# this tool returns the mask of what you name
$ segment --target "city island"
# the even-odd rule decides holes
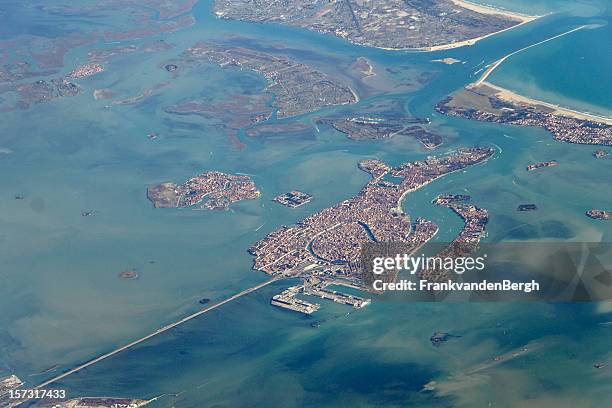
[[[147,190],[147,197],[153,204],[155,208],[163,208],[190,207],[200,204],[201,209],[227,209],[229,205],[238,201],[257,198],[261,195],[251,178],[245,175],[235,175],[214,171],[209,171],[192,178],[180,185],[170,182],[166,182],[151,186]]]
[[[218,18],[267,23],[276,23],[305,28],[325,34],[333,35],[359,45],[391,50],[437,51],[471,45],[490,36],[519,26],[532,21],[538,17],[521,14],[460,0],[440,0],[433,2],[429,0],[404,1],[400,0],[331,0],[327,1],[307,0],[273,0],[266,2],[265,6],[256,1],[248,0],[216,0],[214,4],[214,12]]]
[[[360,308],[369,303],[368,299],[327,290],[328,285],[343,285],[366,291],[373,291],[364,282],[360,265],[361,250],[364,244],[371,242],[401,243],[413,252],[433,238],[439,229],[433,222],[420,218],[412,222],[410,218],[401,208],[403,201],[408,194],[443,176],[485,161],[494,154],[494,149],[486,147],[460,149],[452,154],[403,164],[393,168],[378,160],[373,159],[361,161],[358,168],[370,174],[372,178],[357,195],[316,213],[291,226],[283,226],[249,248],[249,252],[255,257],[253,268],[278,278],[304,278],[304,283],[290,288],[273,298],[272,304],[311,315],[320,306],[295,298],[298,293],[311,294]],[[459,253],[458,248],[471,248],[477,237],[481,237],[487,212],[468,204],[447,204],[464,219],[466,225],[448,252]],[[397,179],[397,184],[386,179],[387,175]]]
[[[441,252],[437,254],[437,257],[442,259],[463,257],[472,253],[477,249],[481,239],[485,236],[486,232],[485,228],[488,221],[488,210],[464,202],[469,200],[470,196],[446,194],[437,197],[432,203],[447,207],[464,220],[464,226],[456,238],[445,248]],[[454,278],[451,272],[442,268],[430,268],[420,272],[420,277],[431,282],[445,282]]]

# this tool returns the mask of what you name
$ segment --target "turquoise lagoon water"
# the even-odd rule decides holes
[[[357,193],[368,177],[355,167],[363,158],[378,157],[393,165],[430,155],[409,138],[356,143],[326,128],[298,139],[259,140],[237,135],[246,148],[237,149],[220,126],[197,117],[175,117],[163,109],[186,98],[214,99],[230,92],[258,92],[266,83],[256,75],[209,66],[195,69],[174,80],[158,65],[202,39],[225,39],[282,51],[342,77],[366,97],[354,109],[394,99],[413,115],[432,118],[431,129],[447,136],[438,153],[476,144],[495,144],[500,152],[489,162],[443,178],[407,197],[404,209],[414,217],[425,216],[441,225],[440,241],[452,239],[462,224],[449,210],[429,204],[438,193],[467,193],[491,214],[487,240],[540,240],[611,241],[611,227],[583,216],[586,209],[610,207],[612,161],[592,159],[593,147],[559,143],[543,130],[478,123],[434,114],[432,107],[439,99],[475,79],[477,68],[522,47],[585,23],[610,21],[605,2],[522,2],[520,8],[529,13],[559,12],[521,28],[488,39],[472,47],[429,54],[379,51],[351,45],[332,37],[285,27],[215,20],[210,13],[210,2],[202,1],[195,8],[198,25],[163,37],[175,47],[162,53],[129,55],[111,61],[104,73],[82,81],[85,94],[1,115],[0,146],[12,153],[0,155],[0,261],[0,375],[15,373],[32,386],[55,373],[36,374],[57,363],[58,373],[197,310],[199,298],[221,299],[267,278],[252,270],[247,247],[270,232]],[[488,406],[595,406],[612,393],[609,370],[593,370],[593,362],[610,360],[610,307],[606,304],[422,304],[380,301],[356,312],[328,302],[311,319],[271,307],[268,299],[288,285],[277,283],[54,384],[73,395],[112,395],[148,398],[169,393],[155,403],[159,407],[248,406]],[[490,80],[534,97],[560,97],[568,106],[610,112],[603,75],[611,70],[603,31],[610,27],[580,32],[516,56],[500,67]],[[228,213],[152,208],[145,195],[146,186],[165,180],[181,181],[208,169],[251,174],[262,191],[262,199],[234,204]],[[93,89],[112,88],[128,98],[167,80],[171,84],[139,104],[110,106],[92,98]],[[314,194],[312,203],[294,210],[270,202],[276,194],[296,188]],[[372,60],[381,78],[369,85],[350,75],[348,68],[359,55]],[[529,175],[523,169],[528,163],[555,159],[562,165]],[[461,335],[436,349],[428,339],[436,330]],[[85,60],[90,45],[67,55],[66,70]],[[528,346],[528,354],[493,365],[493,357]],[[134,267],[140,274],[138,281],[120,281],[118,272]],[[534,213],[516,213],[517,204],[535,202],[541,210]],[[452,56],[466,63],[446,66],[430,60]],[[418,73],[431,73],[432,79],[422,87],[413,80]],[[294,119],[310,124],[319,112]],[[436,381],[434,392],[422,389],[429,381]],[[498,1],[494,4],[512,8],[514,3]],[[157,140],[147,140],[150,132],[160,133]],[[319,328],[310,327],[314,320],[323,322]],[[326,114],[348,108],[329,108]],[[80,216],[95,209],[94,217]]]

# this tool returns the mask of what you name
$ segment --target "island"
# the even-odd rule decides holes
[[[309,0],[269,0],[264,4],[251,0],[215,0],[213,11],[220,18],[267,23],[279,23],[314,30],[321,33],[334,35],[356,44],[385,49],[397,50],[408,49],[426,51],[433,51],[471,45],[484,38],[534,20],[535,17],[479,5],[461,0],[331,0],[327,1]]]
[[[9,86],[0,90],[0,94],[4,93],[15,94],[15,101],[14,105],[0,106],[0,111],[10,111],[18,109],[27,109],[32,105],[51,101],[59,98],[76,96],[82,92],[82,88],[67,77],[60,77],[48,80],[41,79],[31,83],[19,84]]]
[[[82,397],[64,401],[52,401],[43,403],[42,406],[49,408],[137,408],[145,406],[151,403],[153,400],[144,400],[128,398],[100,397]]]
[[[530,98],[493,84],[487,81],[488,77],[500,66],[511,57],[534,47],[587,28],[595,28],[591,25],[582,25],[533,44],[524,47],[510,53],[488,65],[478,80],[451,94],[438,103],[435,107],[435,111],[447,115],[482,121],[514,125],[540,127],[550,132],[556,140],[577,144],[605,145],[612,146],[612,118],[562,107],[555,104]]]
[[[245,134],[250,137],[257,138],[264,140],[286,139],[291,140],[311,139],[314,138],[314,127],[298,122],[291,122],[289,123],[260,124],[246,129]]]
[[[588,211],[587,210],[586,214],[588,217],[599,220],[611,220],[612,218],[612,211],[601,210],[597,209],[592,209]]]
[[[464,220],[464,225],[457,237],[435,257],[443,259],[450,258],[454,259],[467,256],[476,250],[486,233],[485,227],[488,221],[488,211],[471,204],[460,202],[466,200],[456,200],[454,196],[445,195],[442,195],[433,200],[434,204],[445,206],[449,208]],[[454,279],[456,273],[442,268],[434,267],[420,271],[419,276],[431,282],[444,282]]]
[[[449,333],[441,332],[436,332],[430,337],[430,341],[433,346],[438,347],[443,343],[448,341],[449,339],[462,337],[461,336],[453,335]]]
[[[243,200],[259,198],[260,194],[251,178],[246,175],[235,175],[214,171],[208,171],[190,179],[186,182],[180,185],[170,182],[166,182],[148,187],[147,196],[156,208],[191,207],[201,203],[200,209],[227,209],[231,203]]]
[[[494,155],[494,149],[487,147],[462,148],[450,155],[428,158],[422,161],[409,162],[393,168],[381,161],[374,159],[365,160],[359,163],[359,168],[371,175],[371,179],[356,196],[324,209],[300,221],[295,225],[281,227],[250,247],[249,251],[254,257],[253,269],[278,277],[316,277],[325,280],[341,280],[364,290],[372,290],[363,284],[362,273],[359,263],[362,246],[369,242],[397,242],[415,250],[430,240],[438,232],[438,227],[430,221],[420,218],[412,222],[402,209],[402,202],[408,194],[443,176],[485,161]],[[472,225],[473,216],[461,207],[456,208],[465,215],[468,225],[464,236],[473,234]],[[395,184],[382,179],[389,175],[398,180]],[[480,221],[482,213],[478,212]]]
[[[0,377],[0,402],[2,402],[4,397],[12,390],[14,390],[21,386],[24,383],[15,375],[11,375],[4,377]]]
[[[316,123],[327,125],[344,134],[350,139],[354,140],[379,139],[387,139],[397,135],[413,137],[417,140],[427,149],[433,149],[442,143],[442,136],[427,131],[420,126],[415,126],[415,124],[426,124],[430,122],[426,119],[422,119],[404,116],[389,116],[377,115],[375,116],[358,116],[318,118]]]
[[[598,159],[603,158],[609,155],[609,153],[607,150],[599,149],[594,152],[593,151],[593,156]]]
[[[280,196],[275,197],[273,201],[289,207],[294,208],[304,205],[312,200],[312,196],[306,193],[299,191],[295,190],[284,194],[278,195]]]
[[[476,120],[514,125],[539,127],[551,132],[556,140],[577,144],[612,145],[612,119],[608,119],[594,115],[572,111],[547,103],[526,98],[509,91],[486,82],[475,85],[471,85],[462,90],[455,92],[437,104],[434,110],[443,114]]]
[[[358,99],[357,95],[349,86],[314,68],[283,55],[277,55],[262,51],[210,42],[200,42],[187,50],[183,56],[183,61],[175,61],[169,62],[178,66],[206,61],[214,63],[224,67],[235,67],[256,72],[263,75],[268,82],[267,92],[275,97],[271,105],[278,109],[276,113],[277,118],[287,118],[318,110],[323,107],[356,103]]]
[[[68,78],[76,79],[91,76],[104,71],[104,69],[102,65],[95,63],[91,63],[80,66],[68,74]]]
[[[555,159],[550,161],[542,162],[528,165],[526,168],[527,171],[533,171],[541,168],[550,167],[554,167],[558,165],[558,163]]]
[[[451,65],[462,62],[462,61],[451,57],[447,57],[445,58],[432,60],[432,62],[439,62],[447,65]]]
[[[132,280],[138,279],[140,277],[139,276],[138,272],[134,269],[128,269],[130,270],[125,270],[119,273],[119,277],[123,279]]]
[[[530,204],[522,204],[518,205],[517,210],[518,211],[523,212],[534,211],[538,209],[537,205],[529,203]]]

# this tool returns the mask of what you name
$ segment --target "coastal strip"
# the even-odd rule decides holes
[[[413,48],[403,49],[406,51],[430,52],[448,50],[473,45],[482,40],[492,36],[500,34],[507,31],[515,29],[545,16],[535,16],[512,12],[492,7],[477,4],[461,0],[450,0],[457,6],[477,12],[481,14],[500,15],[512,19],[521,21],[520,23],[510,27],[483,35],[478,37],[450,43],[427,47]]]
[[[167,325],[145,336],[131,342],[125,345],[115,349],[52,378],[36,386],[35,389],[41,389],[47,386],[93,365],[109,358],[174,328],[222,306],[239,298],[249,294],[282,279],[282,277],[274,277],[255,286],[251,287],[233,295],[228,298],[204,308],[177,321]]]
[[[318,1],[292,0],[269,0],[263,8],[257,2],[242,0],[214,0],[213,12],[218,18],[265,23],[278,23],[313,30],[323,34],[330,34],[354,44],[392,51],[434,51],[450,49],[474,44],[480,40],[533,21],[542,16],[533,16],[512,12],[498,8],[478,4],[463,0],[340,0]]]
[[[534,105],[543,106],[552,110],[551,114],[555,115],[571,117],[576,119],[612,125],[612,118],[562,107],[558,105],[527,97],[516,93],[500,86],[494,85],[486,81],[481,83],[481,84],[493,89],[498,92],[494,95],[502,100],[512,103],[530,105]]]
[[[511,11],[487,5],[479,4],[463,0],[450,0],[457,6],[477,12],[481,14],[486,14],[501,15],[508,18],[515,19],[519,20],[523,22],[527,22],[532,21],[542,16],[535,16]]]
[[[442,114],[476,120],[514,125],[539,127],[551,132],[556,140],[579,144],[586,144],[612,146],[612,117],[604,116],[562,107],[555,104],[534,99],[518,94],[512,91],[490,83],[486,80],[498,67],[512,56],[526,50],[586,28],[594,28],[594,25],[583,25],[514,51],[508,54],[489,65],[478,80],[451,94],[437,104],[435,110]]]

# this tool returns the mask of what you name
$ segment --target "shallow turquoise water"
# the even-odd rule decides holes
[[[516,49],[585,23],[610,18],[600,6],[571,7],[572,2],[554,1],[529,6],[538,13],[560,7],[565,11],[467,48],[429,54],[384,52],[351,45],[337,39],[297,29],[215,20],[209,13],[210,2],[201,2],[194,11],[199,25],[163,37],[176,47],[158,54],[125,56],[111,62],[104,73],[83,81],[84,95],[1,115],[0,146],[13,152],[0,155],[0,260],[0,345],[0,375],[14,372],[33,385],[46,376],[30,376],[57,363],[60,371],[149,332],[198,308],[199,298],[221,299],[267,278],[253,271],[247,247],[270,232],[357,193],[368,177],[355,167],[362,158],[378,157],[394,165],[429,155],[409,139],[355,143],[327,129],[305,140],[259,141],[240,134],[245,150],[235,149],[222,129],[195,117],[172,117],[163,109],[187,97],[215,98],[230,90],[256,92],[266,84],[253,74],[209,66],[180,77],[159,94],[139,104],[104,108],[108,101],[94,101],[92,90],[111,86],[127,98],[171,77],[157,66],[203,38],[243,37],[235,41],[256,41],[262,48],[281,44],[289,54],[351,81],[345,70],[358,56],[366,56],[380,68],[406,68],[388,83],[408,81],[415,72],[434,72],[432,81],[420,89],[393,95],[411,114],[432,118],[432,128],[449,137],[437,153],[481,143],[498,145],[500,153],[486,164],[443,178],[409,196],[404,207],[413,217],[426,216],[442,226],[439,240],[451,240],[461,226],[460,220],[446,209],[429,204],[438,193],[469,193],[476,204],[490,210],[489,241],[519,239],[611,241],[611,227],[583,216],[586,209],[610,206],[611,160],[593,160],[593,147],[559,143],[543,130],[479,123],[436,115],[431,107],[448,93],[472,81],[481,61],[487,64]],[[318,330],[310,327],[311,320],[270,307],[268,299],[286,285],[278,283],[58,383],[73,395],[116,395],[148,398],[165,393],[186,393],[160,399],[159,406],[300,406],[393,405],[482,406],[493,400],[503,407],[528,400],[536,406],[554,405],[560,398],[575,406],[592,406],[610,393],[609,371],[593,370],[593,362],[609,358],[610,325],[605,305],[495,304],[423,304],[380,302],[346,316],[348,309],[326,302],[315,319],[327,319]],[[593,79],[612,66],[599,30],[591,30],[516,56],[494,74],[490,80],[533,96],[561,96],[571,106],[598,106],[605,114],[607,88]],[[152,209],[145,195],[146,186],[165,180],[181,181],[207,169],[251,174],[263,193],[261,200],[238,203],[229,213]],[[292,210],[270,202],[276,194],[296,188],[315,195],[311,204]],[[495,356],[531,343],[537,344],[528,356],[479,370]],[[438,329],[463,336],[438,348],[431,346],[428,337]],[[562,165],[540,173],[525,173],[525,164],[554,158]],[[564,65],[546,64],[564,57],[564,45],[574,57],[580,50],[592,60],[587,64],[568,57]],[[87,46],[67,56],[66,68],[86,60]],[[135,281],[120,281],[118,272],[135,267],[142,277]],[[537,202],[538,213],[516,213],[517,204]],[[467,63],[446,66],[430,60],[451,56]],[[420,391],[432,379],[440,384],[437,393]],[[360,106],[392,97],[386,94],[361,101]],[[581,73],[575,87],[564,72]],[[150,142],[145,135],[157,131],[161,138]],[[81,217],[84,210],[96,210],[95,217]],[[369,94],[364,84],[354,83],[360,93]],[[536,85],[520,87],[527,75]],[[297,118],[307,124],[316,113]],[[25,200],[14,200],[14,194],[25,194]]]

